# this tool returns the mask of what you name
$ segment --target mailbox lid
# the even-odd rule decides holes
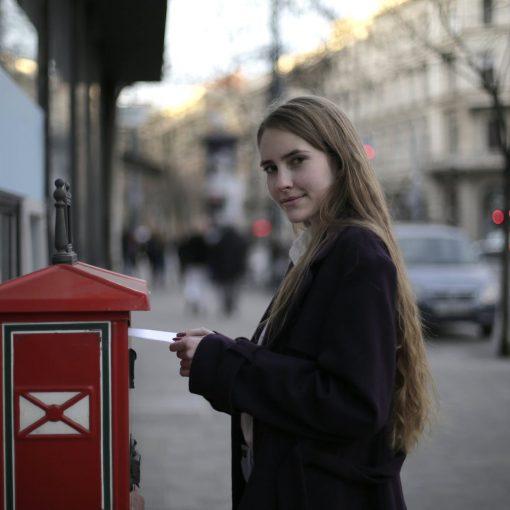
[[[0,285],[0,313],[25,312],[84,312],[150,310],[148,287],[144,280],[104,269],[81,262],[73,264],[62,264],[54,265],[6,282]]]

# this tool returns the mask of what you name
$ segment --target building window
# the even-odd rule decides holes
[[[494,82],[494,69],[491,64],[491,66],[485,67],[482,71],[482,85],[488,84],[492,85]]]
[[[455,56],[450,53],[445,53],[442,57],[445,65],[446,81],[447,91],[451,92],[455,91],[457,83],[456,74],[456,69]]]
[[[460,29],[460,24],[459,7],[456,2],[446,2],[444,7],[443,7],[446,14],[449,28],[453,33],[458,33]]]
[[[485,52],[481,54],[481,70],[482,68],[481,77],[481,85],[484,86],[487,84],[491,85],[494,84],[494,66],[492,57],[489,52]]]
[[[486,24],[491,24],[493,21],[493,15],[494,9],[493,0],[482,0],[483,6],[483,23]]]
[[[20,262],[19,243],[20,237],[19,233],[20,217],[20,203],[18,198],[6,193],[0,191],[0,281],[5,281],[20,275]]]
[[[457,113],[453,111],[445,113],[446,125],[448,152],[451,154],[457,154],[459,147],[459,125],[458,120]]]
[[[489,150],[494,151],[499,149],[498,136],[499,125],[496,119],[489,119],[487,122],[487,146]]]

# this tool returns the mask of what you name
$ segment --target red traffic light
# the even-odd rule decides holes
[[[253,221],[252,226],[252,233],[254,237],[260,238],[267,237],[271,233],[272,229],[272,225],[270,221],[266,219],[258,219]]]
[[[373,146],[369,144],[364,144],[365,154],[366,152],[367,157],[369,160],[373,160],[374,159],[376,154],[375,150]]]
[[[502,210],[498,209],[497,209],[492,212],[492,219],[495,224],[498,225],[502,224],[504,221],[504,213]]]

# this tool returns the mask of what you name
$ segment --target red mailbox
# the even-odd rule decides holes
[[[131,310],[149,310],[148,289],[144,280],[119,274],[79,262],[51,266],[0,285],[0,331],[2,344],[1,361],[2,445],[0,509],[5,510],[129,510],[130,461],[129,415],[128,404],[129,380],[128,327]]]

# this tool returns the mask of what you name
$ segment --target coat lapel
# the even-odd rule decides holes
[[[274,296],[273,296],[260,321],[250,341],[253,343],[258,343],[259,339],[264,327],[264,322],[268,316],[272,305],[274,300]]]
[[[262,317],[250,341],[253,343],[258,343],[261,334],[264,328],[264,322],[267,318],[270,312],[273,303],[275,298],[274,294]],[[284,278],[293,267],[293,263],[291,261],[283,277]]]
[[[288,328],[294,323],[301,307],[302,302],[311,286],[316,272],[320,262],[329,254],[333,247],[338,236],[339,231],[330,236],[318,252],[310,264],[310,266],[305,273],[302,281],[295,293],[290,303],[287,315],[283,326],[274,338],[265,338],[263,344],[270,346],[273,350],[283,337],[284,338]],[[267,317],[273,300],[264,315],[263,319]],[[260,324],[256,331],[256,334],[259,329]]]

